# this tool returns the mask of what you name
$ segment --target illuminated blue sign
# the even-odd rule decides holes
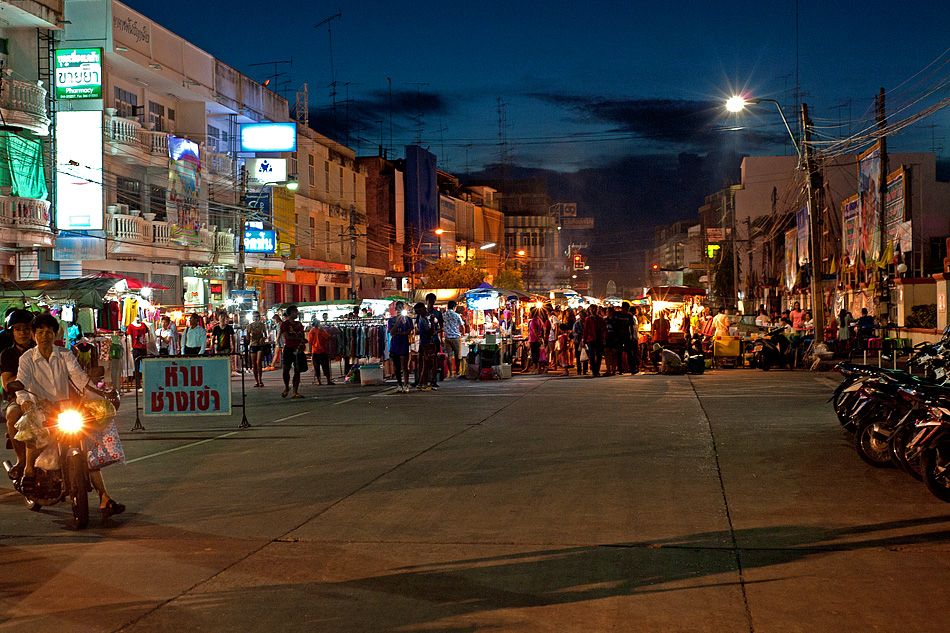
[[[296,151],[297,144],[296,123],[265,123],[245,124],[241,125],[241,152],[271,152]]]
[[[244,251],[250,253],[275,253],[277,244],[276,235],[276,231],[260,230],[252,230],[246,229],[244,236]]]

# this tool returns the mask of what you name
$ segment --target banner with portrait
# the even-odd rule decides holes
[[[881,196],[881,148],[879,142],[859,157],[858,164],[858,188],[861,222],[861,247],[868,261],[875,261],[881,256],[881,215],[882,211]]]
[[[854,266],[858,261],[860,249],[860,223],[859,198],[857,194],[845,200],[841,205],[842,213],[843,241],[843,247],[842,251],[847,260],[847,266]]]
[[[199,148],[197,143],[170,135],[168,139],[169,153],[169,172],[166,209],[171,229],[171,240],[177,243],[192,246],[200,244],[200,162]]]
[[[803,266],[809,262],[809,256],[810,252],[809,245],[810,232],[808,206],[801,208],[796,214],[797,229],[797,260],[799,266]]]
[[[797,253],[798,233],[797,227],[786,232],[785,239],[785,280],[787,289],[792,290],[796,283],[798,275],[798,257]]]
[[[904,222],[906,217],[906,179],[903,166],[889,175],[886,182],[886,190],[884,220],[884,228],[887,241],[893,244],[894,252],[899,252],[903,251],[900,238],[901,226]]]

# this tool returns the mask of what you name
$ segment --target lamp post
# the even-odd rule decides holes
[[[816,196],[816,181],[818,174],[813,164],[811,153],[810,136],[811,125],[806,104],[801,104],[801,120],[803,135],[801,147],[792,133],[780,104],[774,99],[761,98],[747,99],[741,96],[734,96],[727,101],[726,107],[729,112],[738,113],[747,105],[753,105],[767,101],[775,104],[790,136],[799,158],[798,167],[805,175],[808,197],[809,237],[811,272],[810,292],[814,322],[814,341],[819,342],[823,341],[824,331],[824,300],[821,288],[820,270],[821,252],[821,240],[819,234],[818,208]]]

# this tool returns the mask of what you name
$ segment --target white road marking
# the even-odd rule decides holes
[[[337,405],[349,402],[360,398],[360,396],[356,396],[351,398],[340,401],[333,403],[334,406]]]

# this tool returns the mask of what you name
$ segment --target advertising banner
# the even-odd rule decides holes
[[[246,204],[251,210],[249,214],[249,220],[269,223],[273,223],[273,213],[272,208],[271,193],[268,188],[263,191],[247,193],[245,197]]]
[[[103,230],[103,113],[97,110],[85,111],[58,111],[55,118],[56,140],[56,227],[62,230]]]
[[[70,235],[62,231],[56,238],[55,248],[53,250],[53,261],[100,261],[106,259],[106,239],[92,236]]]
[[[809,262],[809,252],[810,254],[809,244],[810,230],[808,209],[807,206],[796,212],[797,229],[797,259],[799,267]]]
[[[244,250],[248,253],[274,253],[277,249],[277,242],[276,231],[266,230],[258,230],[246,229],[244,236]]]
[[[886,184],[886,193],[884,219],[885,234],[887,241],[893,244],[896,253],[900,248],[900,240],[899,236],[900,228],[905,219],[905,185],[906,181],[903,167],[888,176]]]
[[[797,280],[798,272],[798,262],[797,251],[798,233],[797,228],[786,231],[785,240],[785,280],[787,289],[792,291]]]
[[[841,206],[842,212],[843,242],[843,252],[847,259],[848,265],[852,266],[857,262],[860,249],[860,220],[859,199],[856,194],[843,202]]]
[[[881,163],[880,142],[860,156],[858,163],[858,184],[861,224],[861,247],[867,257],[868,261],[876,261],[881,255],[881,232],[880,228],[882,208],[881,199]]]
[[[142,359],[143,392],[144,398],[143,414],[147,416],[203,416],[231,414],[231,373],[230,356],[212,357],[163,357]]]
[[[188,140],[169,135],[168,139],[169,153],[169,173],[166,209],[169,221],[172,225],[171,238],[176,243],[191,246],[200,245],[200,209],[199,205],[200,183],[200,161],[198,144]]]

